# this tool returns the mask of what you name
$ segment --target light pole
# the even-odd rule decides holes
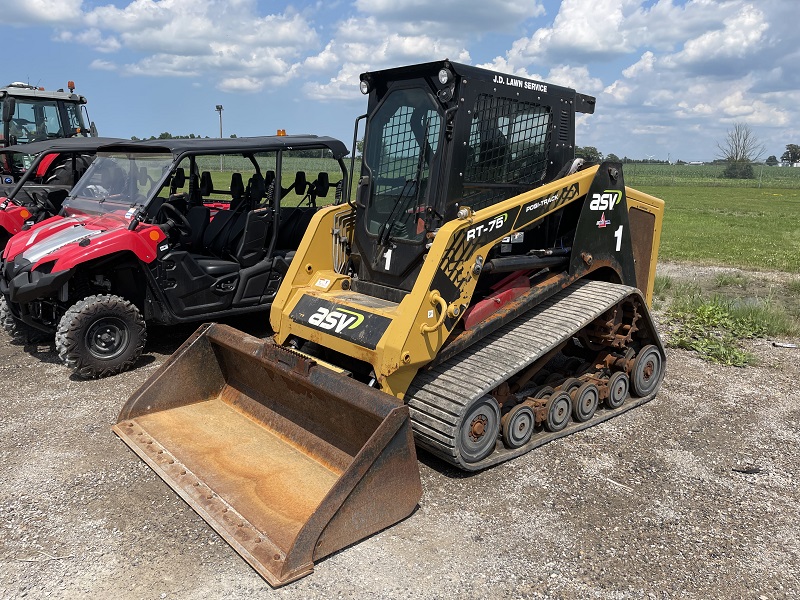
[[[217,104],[215,109],[219,114],[220,140],[223,136],[223,130],[222,117],[223,105]],[[224,168],[224,156],[220,154],[220,171],[223,172]]]

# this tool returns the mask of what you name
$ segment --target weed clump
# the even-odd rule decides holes
[[[667,311],[668,341],[669,346],[696,351],[703,358],[711,362],[732,366],[742,367],[755,363],[755,357],[741,346],[742,340],[778,335],[791,335],[797,332],[797,325],[785,310],[771,302],[769,298],[765,300],[754,299],[742,300],[725,298],[719,295],[705,297],[696,290],[688,288],[683,295],[677,295]]]

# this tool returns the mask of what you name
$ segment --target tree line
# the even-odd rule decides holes
[[[725,138],[716,144],[718,153],[713,163],[727,165],[721,177],[733,179],[751,179],[755,177],[752,165],[760,160],[766,149],[749,126],[745,123],[735,123],[733,127],[727,132]],[[605,156],[594,146],[576,146],[575,155],[587,161],[596,163],[604,160],[626,163],[638,163],[667,164],[669,161],[661,160],[620,158],[612,153]],[[774,155],[770,155],[763,163],[768,166],[774,166],[780,164],[792,164],[800,162],[800,144],[787,144],[785,152],[781,155],[780,160]],[[687,164],[681,160],[677,160],[675,164]]]
[[[196,135],[192,133],[187,135],[174,135],[168,132],[163,132],[157,136],[152,135],[149,137],[144,137],[140,138],[136,136],[131,136],[131,141],[169,140],[167,139],[210,139],[210,136],[206,136]],[[233,139],[239,137],[235,134],[231,134],[229,137]]]

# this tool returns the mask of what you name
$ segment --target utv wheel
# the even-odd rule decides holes
[[[652,393],[656,388],[660,380],[663,362],[662,357],[655,345],[648,345],[641,349],[634,361],[631,376],[631,386],[635,394],[640,397],[644,397]]]
[[[142,353],[146,340],[146,328],[145,323],[137,307],[123,298],[112,295],[94,295],[81,300],[67,310],[60,322],[56,334],[56,349],[62,361],[82,378],[93,378],[110,376],[130,369]]]
[[[52,339],[52,335],[37,329],[15,318],[5,298],[6,297],[0,296],[0,323],[5,331],[7,331],[11,337],[19,343],[28,343],[33,344],[48,341]]]
[[[456,442],[457,449],[462,459],[467,463],[473,463],[478,462],[489,455],[494,450],[500,427],[500,411],[497,403],[492,397],[483,397],[474,402],[465,412],[458,426]]]

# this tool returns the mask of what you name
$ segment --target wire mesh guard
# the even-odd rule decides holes
[[[546,174],[550,136],[551,113],[549,107],[508,98],[496,97],[485,94],[479,96],[474,109],[469,141],[470,152],[464,174],[464,188],[461,204],[477,210],[501,201],[540,184]]]

